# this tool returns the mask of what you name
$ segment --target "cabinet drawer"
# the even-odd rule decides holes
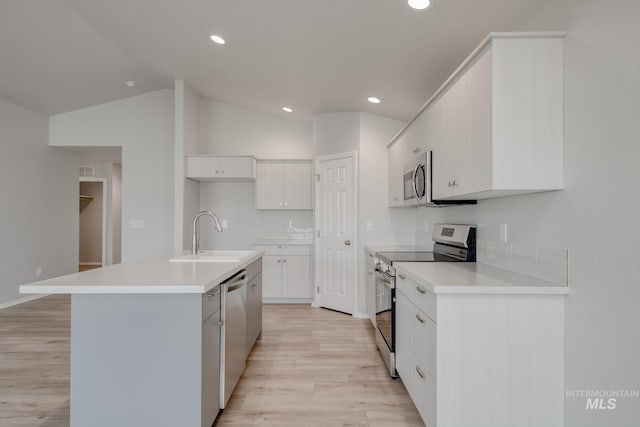
[[[435,378],[436,374],[436,323],[432,320],[423,312],[416,308],[412,317],[412,333],[413,351],[417,358],[422,362],[423,369],[429,377]]]
[[[247,278],[249,281],[259,274],[262,270],[262,257],[251,264],[246,268]]]
[[[265,255],[311,255],[311,247],[308,245],[289,245],[285,244],[273,245],[263,245],[259,244],[257,245],[253,245],[254,249],[259,250],[265,251]]]
[[[423,363],[414,354],[412,368],[413,375],[412,380],[412,392],[411,396],[414,403],[427,427],[436,427],[436,381],[425,370]]]
[[[398,272],[396,275],[396,286],[398,290],[402,292],[405,296],[411,300],[413,300],[413,290],[416,286],[414,282],[406,277],[403,273]]]
[[[221,305],[220,287],[219,285],[206,292],[202,297],[202,320],[204,321],[217,311],[219,310]]]
[[[436,296],[425,287],[421,285],[412,282],[413,288],[412,292],[413,298],[413,302],[417,307],[421,311],[427,316],[431,318],[431,320],[436,321]]]

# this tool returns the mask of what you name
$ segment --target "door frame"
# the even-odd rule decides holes
[[[101,258],[102,267],[106,267],[107,253],[107,246],[106,242],[107,234],[107,178],[91,177],[80,177],[78,182],[98,182],[102,183],[102,243],[101,241],[102,249],[102,260]],[[79,246],[78,251],[77,258],[79,264]],[[79,221],[78,226],[79,228]]]
[[[363,316],[358,311],[359,285],[358,281],[359,275],[359,265],[358,214],[358,151],[349,151],[343,153],[328,155],[318,156],[314,158],[314,246],[313,301],[311,306],[319,307],[319,295],[318,288],[320,267],[319,239],[318,239],[320,220],[319,200],[320,192],[319,166],[321,161],[335,160],[343,158],[350,158],[352,163],[353,185],[353,205],[354,213],[352,222],[354,254],[354,266],[352,278],[354,288],[352,305],[353,304],[352,316],[358,318]]]

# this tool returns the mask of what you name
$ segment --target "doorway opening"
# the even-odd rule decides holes
[[[106,178],[80,177],[79,190],[79,248],[78,271],[84,271],[105,266],[107,261],[106,258],[106,230],[107,226],[106,221],[107,217],[106,213],[107,203]]]
[[[78,253],[78,271],[107,266],[121,262],[122,243],[123,181],[123,162],[122,147],[107,147],[79,146],[66,148],[79,153],[78,175],[79,179]]]

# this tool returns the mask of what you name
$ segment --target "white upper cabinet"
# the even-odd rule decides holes
[[[257,164],[256,187],[256,209],[271,210],[312,210],[311,196],[312,180],[312,162],[306,160],[284,161],[259,160]]]
[[[388,207],[400,207],[404,205],[404,184],[403,177],[405,164],[413,157],[427,150],[427,120],[426,113],[423,113],[410,123],[393,145],[389,146],[388,151],[388,177],[389,181],[388,194]]]
[[[479,199],[559,189],[563,188],[563,62],[562,34],[554,33],[498,33],[490,36],[468,59],[427,107],[429,138],[433,146],[433,198],[446,200]]]
[[[200,155],[186,156],[186,177],[200,181],[253,181],[256,177],[256,158],[248,156],[222,156]]]

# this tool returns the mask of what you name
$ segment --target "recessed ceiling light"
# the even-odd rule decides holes
[[[226,43],[224,39],[221,37],[217,35],[211,35],[210,38],[212,41],[218,44],[223,45]]]
[[[136,83],[135,81],[131,80],[127,81],[126,80],[125,85],[130,88],[131,88],[135,87]]]
[[[408,3],[410,7],[420,10],[428,8],[430,5],[430,0],[408,0]]]
[[[379,98],[375,97],[369,97],[368,100],[370,103],[378,104],[382,101]]]
[[[282,106],[282,110],[289,113],[293,112],[292,108],[284,106],[283,108]]]

